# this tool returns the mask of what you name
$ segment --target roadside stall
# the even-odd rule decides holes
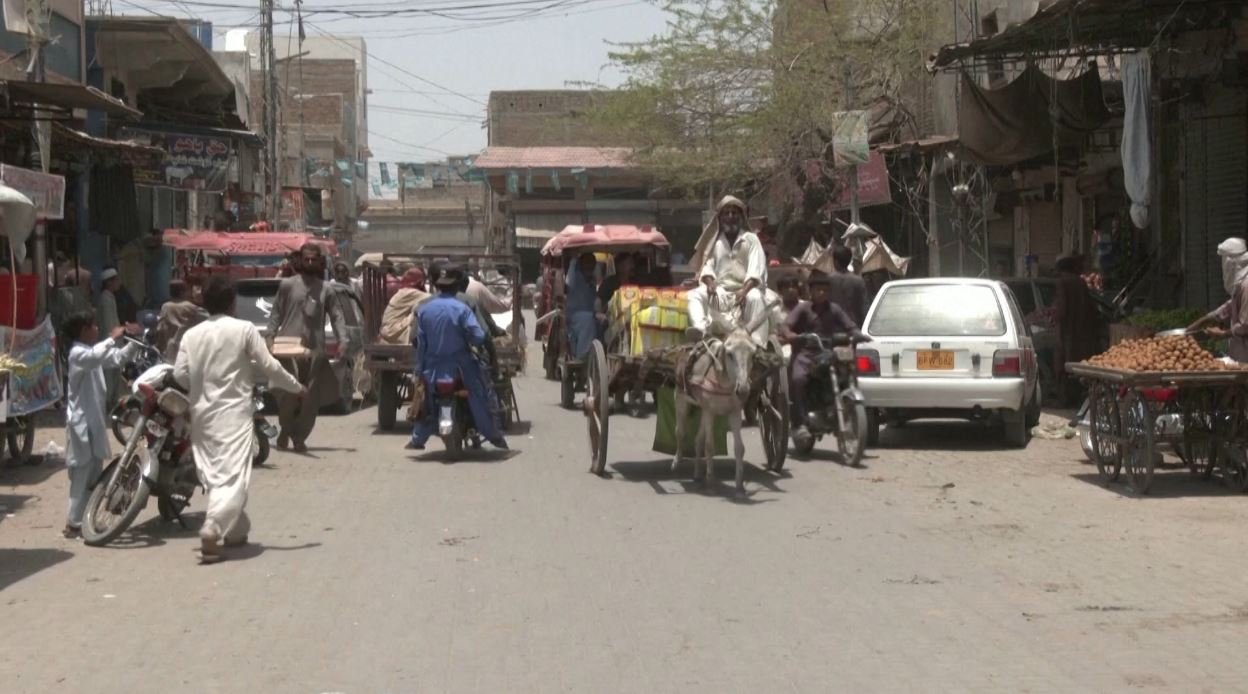
[[[1239,492],[1248,491],[1248,368],[1214,357],[1181,329],[1149,338],[1124,341],[1086,362],[1066,364],[1068,372],[1084,381],[1088,388],[1089,432],[1088,451],[1104,483],[1116,482],[1125,468],[1129,488],[1136,494],[1148,494],[1164,446],[1174,452],[1195,475],[1208,479],[1217,472],[1228,487]]]

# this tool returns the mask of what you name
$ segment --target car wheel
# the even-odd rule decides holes
[[[868,408],[867,413],[867,424],[865,434],[867,438],[867,446],[873,448],[879,446],[880,427],[879,410],[873,408]]]
[[[1025,412],[1012,412],[1008,411],[1003,413],[1003,431],[1006,444],[1014,448],[1026,448],[1030,437],[1030,430]]]
[[[1042,401],[1041,386],[1038,381],[1035,385],[1032,398],[1026,408],[1026,425],[1030,428],[1039,425],[1042,411]]]

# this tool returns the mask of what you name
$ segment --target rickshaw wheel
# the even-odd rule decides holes
[[[757,418],[761,432],[768,469],[777,473],[781,472],[786,459],[790,425],[790,407],[787,375],[784,366],[770,370],[763,382],[757,402]],[[768,350],[781,355],[782,346],[773,337],[768,344]]]
[[[597,475],[603,475],[605,468],[609,437],[609,417],[611,409],[611,399],[609,391],[609,377],[605,351],[600,341],[595,340],[585,362],[586,395],[584,399],[583,407],[586,417],[591,448],[591,461],[590,472]]]

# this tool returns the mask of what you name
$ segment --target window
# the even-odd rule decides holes
[[[953,284],[896,285],[886,289],[880,298],[871,319],[868,331],[872,336],[975,337],[1003,336],[1006,331],[1005,319],[995,291],[990,286]]]

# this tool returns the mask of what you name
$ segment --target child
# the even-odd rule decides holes
[[[63,330],[66,341],[71,344],[68,360],[68,389],[66,415],[67,465],[70,481],[68,513],[63,535],[68,539],[81,535],[81,525],[91,486],[102,471],[102,462],[111,455],[107,419],[111,403],[107,402],[104,368],[119,368],[139,353],[135,345],[123,345],[122,336],[127,328],[120,326],[113,329],[108,339],[100,341],[100,331],[93,311],[83,311],[71,315],[64,323]]]

